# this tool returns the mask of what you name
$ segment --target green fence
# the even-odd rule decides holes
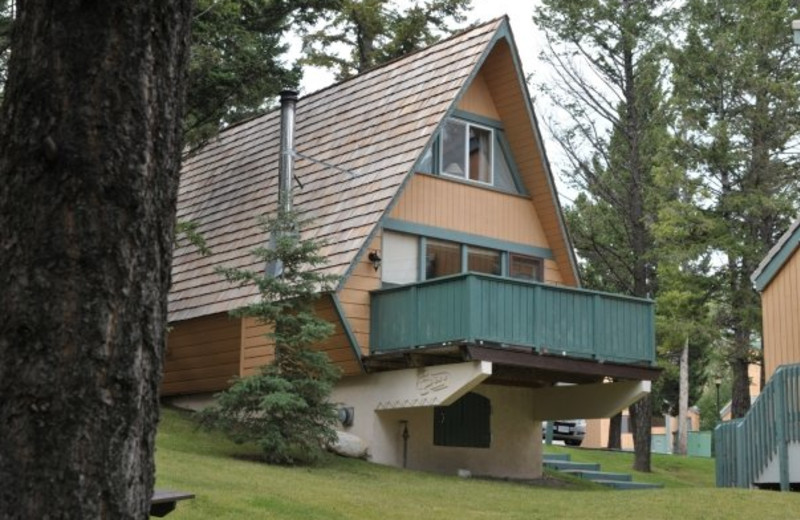
[[[617,362],[653,364],[655,356],[653,303],[647,300],[585,290],[472,273],[468,273],[371,292],[371,350],[375,352],[412,348],[454,341],[481,341],[528,347],[543,352]]]
[[[771,461],[777,456],[780,469],[780,482],[781,490],[789,490],[789,466],[788,445],[792,442],[800,442],[800,364],[782,366],[777,369],[747,414],[744,418],[723,423],[717,426],[714,439],[716,454],[716,481],[718,487],[736,487],[749,488],[755,483]]]

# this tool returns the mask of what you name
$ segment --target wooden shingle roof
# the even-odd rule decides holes
[[[356,173],[352,175],[301,158],[295,162],[295,174],[303,186],[294,190],[294,208],[312,222],[302,234],[326,242],[322,252],[328,259],[327,271],[343,276],[416,162],[499,28],[508,22],[503,18],[487,23],[321,91],[301,98],[297,104],[295,144],[296,152]],[[214,268],[221,266],[256,270],[265,268],[252,254],[253,249],[268,242],[257,222],[258,217],[275,212],[277,205],[277,167],[279,160],[279,110],[274,111],[221,132],[220,136],[186,161],[182,169],[178,206],[178,220],[195,222],[213,254],[204,258],[190,245],[179,244],[174,253],[169,304],[169,321],[179,321],[230,310],[251,302],[257,295],[253,287],[240,287],[224,281]]]

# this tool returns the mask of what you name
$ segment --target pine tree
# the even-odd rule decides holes
[[[318,243],[300,238],[298,220],[296,214],[280,212],[275,218],[265,220],[261,226],[271,236],[277,237],[270,246],[257,249],[254,253],[265,265],[280,266],[278,276],[237,269],[224,269],[220,272],[231,282],[258,287],[260,301],[234,312],[238,317],[252,316],[273,330],[267,335],[274,345],[274,362],[263,367],[256,375],[240,378],[227,390],[218,395],[218,403],[202,413],[201,420],[205,426],[221,429],[237,442],[255,442],[261,447],[266,462],[280,464],[305,464],[317,461],[328,444],[335,440],[333,425],[336,418],[336,409],[327,399],[340,373],[324,352],[313,350],[313,345],[323,340],[333,332],[333,326],[315,315],[312,306],[321,293],[327,291],[337,278],[318,271],[326,259],[318,254]]]
[[[766,252],[786,227],[797,208],[797,189],[800,182],[800,165],[791,149],[800,134],[800,55],[792,43],[790,23],[796,12],[790,0],[755,0],[744,2],[733,0],[691,0],[685,5],[686,43],[673,59],[675,100],[681,110],[680,127],[693,171],[709,194],[708,215],[713,219],[715,233],[712,238],[723,264],[718,270],[715,281],[719,289],[718,327],[723,331],[725,357],[733,373],[732,417],[742,417],[750,407],[748,365],[758,356],[753,346],[760,334],[760,302],[749,278]]]
[[[663,59],[663,44],[669,26],[671,2],[655,0],[544,0],[533,19],[546,31],[548,46],[540,57],[552,66],[555,80],[539,87],[568,118],[568,124],[552,125],[552,131],[570,162],[570,169],[566,173],[575,187],[583,191],[567,215],[578,254],[586,260],[584,272],[591,287],[643,297],[654,296],[657,290],[655,244],[651,229],[658,212],[651,189],[658,152],[667,133],[660,73]],[[650,471],[650,438],[652,403],[647,397],[630,407],[636,453],[634,468],[641,471]]]
[[[304,43],[305,63],[337,70],[337,79],[345,79],[377,65],[432,44],[442,36],[452,31],[451,24],[464,22],[464,14],[470,7],[471,0],[428,0],[421,4],[417,2],[402,10],[388,0],[336,0],[329,3],[324,15],[325,28],[316,30],[305,26]],[[343,56],[337,47],[343,46],[346,50]]]
[[[301,73],[299,65],[285,64],[287,47],[283,40],[291,25],[312,24],[323,7],[330,4],[324,0],[195,0],[195,11],[192,27],[192,48],[186,113],[184,127],[187,143],[196,146],[217,133],[220,127],[248,118],[267,109],[269,101],[277,95],[281,88],[298,85]]]

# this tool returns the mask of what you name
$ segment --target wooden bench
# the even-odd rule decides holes
[[[175,509],[178,501],[192,499],[196,496],[194,494],[180,491],[160,490],[155,490],[151,499],[150,516],[159,517],[164,517]]]

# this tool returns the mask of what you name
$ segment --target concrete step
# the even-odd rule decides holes
[[[596,471],[600,471],[600,464],[596,463],[586,463],[566,461],[560,461],[544,461],[542,465],[547,468],[561,471],[566,470],[575,470]]]
[[[562,473],[573,475],[585,479],[596,481],[608,481],[627,482],[631,482],[632,478],[631,474],[599,471],[573,470],[563,470]]]
[[[609,487],[622,490],[636,490],[659,489],[663,487],[663,485],[650,483],[607,480],[593,480],[593,482]]]
[[[571,454],[551,453],[543,453],[543,462],[558,461],[571,461]]]

